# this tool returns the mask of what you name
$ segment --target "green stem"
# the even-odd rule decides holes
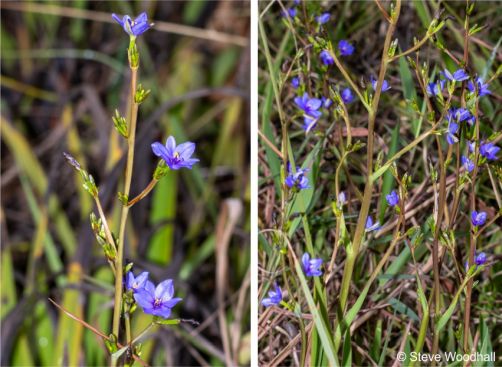
[[[123,279],[123,263],[124,243],[125,229],[129,208],[125,204],[122,208],[121,214],[116,265],[115,292],[113,320],[113,333],[117,338],[119,340],[120,321],[123,289],[122,283]],[[137,68],[131,68],[130,101],[130,122],[128,128],[129,133],[128,142],[128,150],[126,168],[125,174],[124,195],[128,196],[130,191],[134,154],[134,149],[136,126],[138,106],[134,101],[134,97],[137,84]]]
[[[340,308],[344,313],[346,306],[347,300],[350,288],[350,284],[355,263],[365,231],[365,225],[368,214],[371,201],[371,196],[374,182],[371,178],[373,169],[374,131],[376,115],[380,98],[383,82],[388,64],[388,51],[391,43],[391,39],[396,27],[397,21],[399,17],[401,5],[401,1],[397,0],[394,15],[388,29],[384,45],[380,70],[378,78],[377,86],[368,117],[368,133],[367,156],[367,176],[363,198],[353,242],[350,246],[352,253],[351,257],[348,252],[346,263],[342,279],[342,285],[340,297]]]
[[[130,314],[131,313],[127,312],[125,314],[125,319],[126,337],[127,345],[130,345],[131,343],[132,338],[131,337],[131,331],[130,318]]]

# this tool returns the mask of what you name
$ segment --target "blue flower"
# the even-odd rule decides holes
[[[491,94],[491,92],[488,88],[488,84],[487,83],[485,84],[484,85],[483,80],[480,76],[476,80],[476,85],[471,81],[469,81],[467,86],[471,93],[477,92],[476,91],[476,86],[478,90],[478,94],[480,97],[483,96]]]
[[[459,129],[459,125],[457,123],[451,122],[448,127],[448,131],[447,134],[446,139],[449,145],[453,145],[453,144],[458,142],[459,141],[455,134],[457,133]]]
[[[474,259],[477,266],[480,266],[485,264],[487,259],[486,254],[483,252],[481,252],[475,256],[475,259]]]
[[[338,195],[338,203],[341,207],[342,206],[347,202],[346,195],[344,191],[341,191]]]
[[[382,88],[381,91],[384,92],[390,89],[389,83],[384,79],[382,84]],[[374,91],[376,91],[377,84],[377,80],[373,77],[371,77],[371,84]]]
[[[369,216],[367,219],[365,227],[365,231],[368,232],[379,230],[381,227],[379,222],[377,220],[374,224],[372,218]]]
[[[297,166],[296,173],[291,172],[291,166],[288,162],[288,175],[285,180],[285,184],[290,188],[295,188],[301,190],[310,188],[308,180],[308,178],[304,175],[310,170],[306,169],[302,169],[298,167]]]
[[[174,290],[173,281],[169,279],[162,282],[155,287],[153,283],[149,281],[147,281],[143,289],[139,289],[134,295],[135,300],[145,313],[150,314],[164,318],[168,318],[171,314],[171,310],[178,302],[182,300],[181,298],[173,298]]]
[[[487,259],[486,255],[484,252],[480,252],[478,255],[477,251],[475,254],[474,261],[476,265],[476,269],[479,266],[483,265],[486,263]],[[468,260],[465,263],[465,268],[467,272],[469,268],[468,261]]]
[[[323,107],[327,109],[331,106],[333,102],[332,101],[332,100],[323,96],[324,97],[321,97]]]
[[[344,56],[348,56],[352,55],[355,49],[355,47],[346,40],[340,40],[338,44],[338,48],[341,55]]]
[[[469,79],[469,75],[462,69],[460,69],[456,70],[453,74],[451,73],[446,69],[444,69],[443,75],[445,76],[444,77],[451,81],[455,81],[460,82]]]
[[[302,110],[303,110],[305,114],[317,118],[321,116],[323,114],[319,111],[318,111],[322,104],[322,100],[315,98],[309,98],[308,93],[303,93],[305,94],[301,97],[296,97],[294,100],[295,104]]]
[[[148,277],[149,273],[147,272],[142,272],[139,276],[135,277],[132,271],[129,271],[126,276],[126,288],[127,290],[131,290],[135,293],[139,290],[143,289],[145,287],[147,280],[148,282]]]
[[[304,123],[302,126],[302,127],[307,134],[316,126],[318,119],[307,115],[304,115]]]
[[[319,25],[321,25],[327,23],[330,19],[330,14],[326,12],[317,17],[316,19]]]
[[[485,224],[487,217],[487,216],[486,212],[481,212],[473,211],[471,214],[471,223],[475,226],[481,226]]]
[[[125,15],[121,20],[117,14],[112,14],[112,18],[121,25],[125,32],[131,36],[136,37],[142,34],[152,27],[153,24],[149,23],[147,17],[147,13],[143,12],[133,21],[129,15]]]
[[[310,259],[310,257],[309,253],[305,253],[302,257],[302,261],[303,269],[306,275],[310,277],[315,276],[321,276],[322,274],[322,270],[321,272],[320,267],[322,264],[322,259]]]
[[[395,190],[393,190],[390,194],[386,195],[386,200],[389,205],[389,206],[393,207],[397,205],[399,202],[399,196]]]
[[[294,99],[295,103],[300,109],[304,111],[304,122],[303,129],[308,133],[316,124],[318,119],[321,117],[322,113],[318,111],[322,104],[322,100],[315,98],[309,98],[308,94],[304,93],[303,97],[297,97]]]
[[[437,96],[441,94],[445,84],[445,80],[440,80],[437,82],[429,82],[426,88],[426,90],[427,94],[433,96]]]
[[[496,156],[500,150],[500,147],[499,147],[494,144],[490,142],[489,143],[481,144],[480,149],[479,151],[481,155],[485,157],[489,160],[496,160],[499,158]]]
[[[193,165],[199,161],[199,159],[191,158],[191,157],[195,150],[195,144],[191,142],[186,142],[176,146],[175,138],[171,135],[167,140],[165,146],[158,142],[153,143],[151,146],[154,154],[164,160],[171,170],[178,170],[181,168],[187,168],[191,169]]]
[[[288,17],[288,16],[292,18],[294,18],[296,15],[296,8],[292,7],[287,9],[287,14],[286,12],[282,12],[282,14],[284,17]]]
[[[264,298],[262,301],[262,305],[266,307],[268,307],[274,305],[279,305],[282,300],[283,297],[281,288],[275,282],[274,286],[275,290],[270,290],[268,293],[268,298]]]
[[[295,90],[296,89],[299,87],[300,83],[300,81],[298,77],[293,77],[291,81],[291,84]]]
[[[329,51],[325,50],[322,50],[320,54],[321,61],[326,65],[330,65],[334,64],[334,60]]]
[[[350,88],[346,88],[342,90],[341,94],[341,98],[344,103],[347,104],[351,103],[354,99],[354,96],[351,89]]]
[[[462,156],[461,158],[461,162],[462,164],[470,174],[475,167],[474,162],[467,157],[466,156]]]
[[[470,111],[465,108],[450,108],[447,113],[446,118],[448,122],[454,121],[458,123],[460,123],[466,121],[468,124],[472,126],[475,121],[475,117],[470,113]]]

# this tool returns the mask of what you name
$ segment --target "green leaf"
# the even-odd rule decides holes
[[[407,316],[414,321],[419,322],[420,320],[418,316],[413,310],[403,303],[397,299],[396,298],[392,298],[388,301],[392,308],[393,308],[398,312],[403,314]]]
[[[471,278],[467,277],[466,277],[455,295],[449,307],[448,308],[442,315],[436,324],[436,332],[438,332],[442,330],[451,317],[455,309],[461,294],[461,293],[467,284],[467,281]]]
[[[299,278],[302,289],[305,296],[307,300],[309,309],[311,313],[324,350],[332,367],[339,367],[338,359],[336,355],[335,349],[328,324],[322,317],[315,303],[309,288],[305,277],[302,269],[301,268],[300,264],[297,260],[295,263],[295,269]]]

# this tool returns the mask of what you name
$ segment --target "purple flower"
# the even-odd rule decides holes
[[[291,172],[291,166],[288,162],[288,175],[285,180],[285,184],[290,188],[295,188],[299,190],[307,189],[311,187],[309,185],[308,178],[304,175],[310,170],[306,169],[302,169],[298,167],[297,166],[296,173]]]
[[[319,25],[321,25],[327,23],[330,19],[330,14],[328,13],[324,13],[322,14],[316,18],[317,21]]]
[[[467,86],[469,90],[473,93],[476,92],[476,88],[477,88],[479,97],[491,94],[491,92],[488,88],[488,84],[484,84],[482,79],[483,78],[479,77],[475,80],[476,85],[471,81],[469,81]]]
[[[167,140],[165,146],[158,142],[153,143],[151,146],[154,154],[164,160],[171,170],[178,170],[181,168],[187,168],[191,169],[193,165],[199,161],[199,159],[191,158],[191,157],[194,152],[195,148],[195,144],[191,142],[186,142],[176,146],[175,138],[171,135]]]
[[[310,259],[310,257],[309,253],[305,253],[302,257],[302,261],[303,269],[306,275],[310,277],[315,276],[321,276],[322,274],[322,270],[321,272],[320,267],[322,264],[322,259]]]
[[[368,217],[366,222],[365,229],[366,232],[370,232],[372,231],[379,230],[381,227],[379,222],[377,220],[374,224],[371,217]]]
[[[471,223],[475,226],[481,226],[485,224],[487,217],[487,216],[486,212],[481,212],[473,211],[471,214]]]
[[[343,206],[347,201],[345,193],[342,190],[338,195],[338,204],[341,206]]]
[[[320,54],[321,61],[326,65],[330,65],[334,64],[334,60],[329,51],[325,50],[322,50]]]
[[[460,69],[456,70],[453,74],[451,73],[446,69],[445,68],[443,73],[444,77],[451,81],[456,81],[458,82],[463,81],[469,79],[469,75],[462,69]]]
[[[299,5],[301,2],[301,0],[294,0],[294,5]]]
[[[476,142],[473,142],[469,141],[467,142],[468,146],[470,152],[474,152],[476,147]]]
[[[458,123],[464,122],[465,121],[470,125],[472,126],[475,121],[475,117],[470,113],[470,111],[464,108],[450,108],[447,113],[446,118],[448,122],[454,121]]]
[[[384,92],[390,89],[389,83],[385,80],[383,80],[382,87],[381,91]],[[377,80],[373,77],[371,77],[371,84],[374,91],[376,91],[377,85]]]
[[[153,23],[152,24],[148,22],[147,15],[144,11],[133,21],[130,16],[126,15],[121,19],[118,15],[112,13],[112,18],[118,23],[120,24],[126,33],[133,37],[136,37],[142,34],[152,27]]]
[[[292,7],[287,9],[287,14],[286,12],[282,12],[282,15],[285,17],[290,16],[288,17],[294,18],[296,15],[296,8]]]
[[[266,307],[272,306],[273,305],[277,305],[281,302],[283,297],[281,288],[275,282],[274,286],[275,290],[270,290],[268,293],[268,298],[264,298],[262,301],[262,305]]]
[[[341,97],[342,101],[346,104],[348,104],[352,102],[354,98],[353,94],[350,88],[344,88],[341,93]]]
[[[308,93],[303,93],[305,94],[301,97],[297,97],[294,99],[295,103],[299,108],[303,110],[305,114],[311,116],[319,118],[322,115],[320,111],[318,111],[322,104],[322,100],[315,98],[309,98]]]
[[[431,96],[437,96],[441,94],[445,84],[445,80],[440,80],[437,82],[431,82],[427,84],[426,90],[427,94]]]
[[[483,252],[481,252],[475,256],[475,259],[474,259],[477,266],[480,266],[485,264],[487,259],[486,256],[487,255]]]
[[[500,150],[500,147],[499,147],[494,144],[490,142],[489,143],[481,144],[480,149],[479,151],[481,155],[485,157],[489,160],[496,160],[499,158],[496,156]]]
[[[304,123],[302,126],[302,127],[307,134],[316,126],[318,119],[307,115],[304,115]]]
[[[399,202],[399,196],[395,190],[393,190],[390,194],[386,195],[386,200],[389,205],[389,206],[393,207],[397,205]]]
[[[453,122],[451,122],[448,127],[448,131],[447,134],[446,139],[449,145],[453,145],[453,144],[458,142],[458,139],[455,134],[458,132],[459,126],[459,125]]]
[[[474,162],[467,157],[466,156],[462,156],[461,158],[461,162],[462,164],[469,173],[475,168]]]
[[[149,273],[147,272],[142,272],[139,276],[135,277],[132,271],[129,271],[126,276],[126,288],[127,290],[131,290],[135,293],[145,287],[147,280],[148,282],[148,277]]]
[[[323,107],[327,109],[331,106],[333,102],[332,101],[332,100],[323,96],[324,97],[321,97]]]
[[[474,263],[476,264],[476,268],[479,266],[483,265],[486,263],[487,259],[486,255],[484,252],[480,252],[479,255],[476,251],[474,259]],[[468,259],[465,263],[465,268],[467,272],[469,270]]]
[[[293,77],[291,81],[291,84],[295,90],[296,89],[299,87],[300,83],[300,81],[298,77]]]
[[[145,313],[150,314],[164,318],[168,318],[171,314],[171,310],[182,298],[173,298],[174,290],[173,281],[169,279],[162,282],[155,287],[153,283],[149,281],[147,281],[143,289],[139,289],[134,295],[135,300],[142,308]]]
[[[298,107],[304,111],[304,122],[303,129],[308,133],[316,124],[318,119],[321,117],[322,113],[318,111],[322,104],[322,100],[315,98],[309,98],[308,94],[304,93],[303,97],[297,97],[294,99],[295,103]]]
[[[355,49],[355,47],[350,43],[346,40],[340,40],[338,44],[338,48],[341,55],[344,56],[348,56],[352,55]]]

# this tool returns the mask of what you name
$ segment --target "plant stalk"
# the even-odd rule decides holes
[[[122,206],[119,234],[116,264],[115,293],[113,320],[113,334],[119,339],[119,334],[123,287],[123,265],[124,243],[125,230],[129,209],[127,205]],[[130,191],[132,175],[134,155],[134,149],[136,126],[138,107],[134,100],[137,84],[137,68],[131,68],[130,101],[130,120],[128,128],[129,133],[128,140],[128,150],[125,177],[124,190],[123,194],[128,197]]]
[[[374,182],[371,178],[373,167],[374,133],[375,121],[383,83],[389,60],[388,52],[391,42],[392,36],[395,31],[400,12],[401,4],[401,0],[396,0],[395,12],[387,32],[382,55],[382,59],[378,79],[377,86],[368,117],[368,133],[367,156],[367,176],[362,203],[356,228],[353,241],[351,245],[353,255],[347,258],[342,280],[342,285],[340,299],[340,307],[343,312],[345,311],[348,296],[350,288],[350,284],[355,263],[365,231],[365,225],[368,214],[371,201],[371,196]]]

